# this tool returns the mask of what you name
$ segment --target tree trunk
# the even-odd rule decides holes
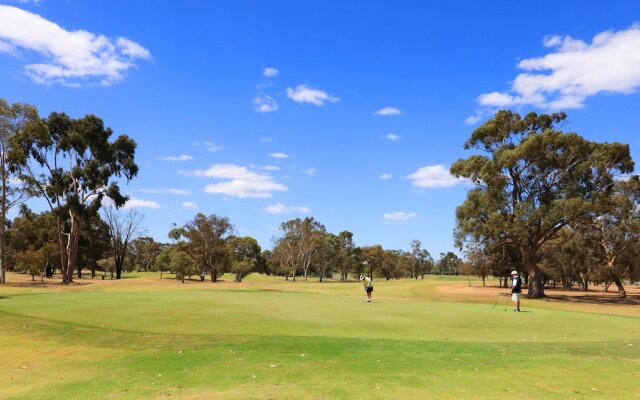
[[[211,270],[211,282],[217,282],[218,278],[217,271],[217,269],[213,268]]]
[[[527,247],[523,246],[520,250],[523,260],[525,270],[528,272],[528,291],[527,298],[541,298],[545,296],[542,272],[538,266],[535,258],[537,250],[536,248],[531,246]]]
[[[537,265],[533,265],[528,268],[529,270],[529,284],[527,298],[541,298],[545,296],[543,283],[542,278],[542,273]]]
[[[4,284],[6,282],[5,261],[6,257],[5,252],[6,226],[6,220],[7,208],[6,204],[7,190],[7,171],[4,167],[4,162],[3,164],[2,189],[1,197],[0,224],[0,284]]]
[[[75,269],[77,261],[77,250],[78,250],[80,231],[79,222],[73,212],[69,212],[71,225],[67,240],[66,248],[63,244],[63,251],[66,251],[67,263],[62,266],[63,283],[68,284],[73,282],[73,273]]]
[[[617,275],[613,270],[614,269],[610,268],[609,271],[611,277],[613,281],[616,285],[618,290],[618,296],[622,298],[626,298],[626,292],[619,277]]]

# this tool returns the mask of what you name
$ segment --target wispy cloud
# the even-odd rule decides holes
[[[282,214],[301,213],[309,213],[312,211],[308,207],[302,206],[286,206],[280,203],[273,205],[264,208],[264,210],[271,214],[278,215]]]
[[[271,67],[267,67],[263,69],[262,75],[266,77],[274,77],[278,75],[279,74],[279,70],[276,68]]]
[[[392,141],[396,141],[400,140],[401,136],[394,133],[389,133],[384,136],[384,138],[387,140]]]
[[[382,216],[384,220],[390,222],[404,222],[420,220],[420,216],[414,212],[406,212],[396,211],[398,212],[386,213]]]
[[[480,105],[491,107],[510,107],[520,105],[530,105],[546,109],[573,109],[583,107],[586,99],[601,93],[629,94],[635,92],[640,85],[640,24],[636,24],[627,29],[618,31],[607,31],[596,34],[590,43],[568,36],[553,35],[545,37],[543,41],[544,47],[554,49],[552,52],[541,57],[523,59],[518,64],[518,68],[525,71],[516,76],[508,92],[494,92],[482,94],[477,98]]]
[[[275,153],[269,153],[269,156],[273,158],[280,159],[287,159],[291,157],[287,154],[282,152],[277,152]]]
[[[450,174],[448,169],[441,165],[434,165],[432,166],[426,166],[420,168],[413,173],[407,176],[407,179],[411,180],[414,187],[421,188],[432,188],[451,187],[464,182],[466,180],[457,178]]]
[[[272,197],[272,193],[278,191],[283,192],[289,190],[286,186],[275,181],[271,175],[250,170],[248,167],[231,164],[217,164],[205,170],[182,171],[182,175],[189,176],[202,177],[218,179],[219,181],[213,184],[207,185],[204,189],[205,193],[222,194],[242,198],[252,197],[255,198],[267,198]]]
[[[161,161],[166,161],[179,162],[193,160],[193,157],[188,155],[182,154],[183,155],[175,156],[171,156],[161,157],[157,159]]]
[[[270,165],[258,166],[252,166],[254,165],[250,166],[260,170],[271,171],[277,171],[281,170],[281,167],[277,166]]]
[[[374,114],[380,116],[398,116],[403,114],[400,109],[393,107],[386,107],[376,111]]]
[[[189,210],[194,210],[198,208],[198,204],[192,201],[184,201],[186,202],[182,202],[181,205],[184,209]]]
[[[151,53],[147,49],[135,42],[123,37],[113,39],[82,30],[70,31],[36,14],[12,6],[0,5],[0,51],[26,58],[37,54],[40,58],[33,63],[24,66],[24,73],[37,83],[44,84],[60,84],[72,87],[76,87],[97,84],[109,86],[124,79],[125,72],[136,67],[135,59],[151,60]],[[23,55],[22,50],[27,51]]]
[[[123,208],[129,209],[138,208],[160,209],[161,207],[157,202],[150,200],[145,200],[137,198],[131,196],[124,206]]]
[[[225,146],[215,144],[215,143],[208,141],[204,141],[206,142],[198,142],[194,143],[194,146],[203,146],[210,152],[216,152],[221,151],[224,147]]]
[[[270,137],[263,137],[259,139],[261,141],[259,142],[268,143],[272,143],[274,140],[274,138]]]
[[[311,176],[310,177],[315,175],[317,171],[315,168],[307,168],[309,169],[305,169],[304,172],[307,176]]]
[[[381,181],[382,180],[389,180],[393,178],[393,175],[388,173],[385,173],[380,176]]]
[[[140,191],[144,193],[153,194],[163,194],[184,195],[190,195],[192,191],[181,189],[170,188],[166,188],[164,189],[141,189]]]
[[[309,103],[318,106],[322,106],[328,103],[334,103],[340,100],[338,99],[340,98],[329,95],[327,92],[317,89],[313,89],[305,85],[299,85],[294,89],[290,88],[290,87],[286,89],[288,97],[295,102],[303,104],[304,103]]]
[[[263,113],[273,112],[278,109],[278,104],[276,100],[272,97],[263,93],[259,93],[253,100],[254,106],[256,111]]]
[[[465,124],[470,125],[474,125],[479,122],[482,118],[481,116],[477,115],[474,115],[467,117],[464,121]]]

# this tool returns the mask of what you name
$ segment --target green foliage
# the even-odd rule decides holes
[[[199,213],[189,222],[182,227],[172,229],[169,234],[169,237],[177,241],[185,238],[185,242],[180,242],[180,246],[196,260],[197,272],[203,281],[207,273],[210,273],[212,282],[217,281],[219,275],[223,274],[229,267],[230,262],[227,249],[226,241],[230,235],[232,235],[235,229],[228,218],[219,216],[215,214],[209,216]]]
[[[92,217],[96,216],[104,198],[108,196],[116,207],[123,206],[128,198],[120,193],[117,178],[131,179],[137,175],[138,168],[134,161],[136,143],[126,135],[121,135],[112,142],[108,141],[113,133],[111,129],[105,127],[101,119],[91,114],[79,119],[74,119],[63,113],[54,112],[35,129],[22,131],[16,137],[16,157],[22,161],[24,174],[22,178],[47,202],[57,221],[63,276],[63,282],[68,283],[72,281],[72,274],[78,262],[78,248],[79,236],[84,224]]]
[[[496,113],[494,117],[472,132],[470,139],[465,144],[465,148],[479,150],[487,155],[475,155],[452,164],[451,174],[468,179],[476,185],[456,211],[457,225],[455,235],[459,247],[468,241],[479,242],[486,246],[516,245],[520,251],[524,267],[529,275],[529,297],[540,297],[544,295],[542,274],[538,265],[538,250],[564,227],[595,210],[611,195],[615,173],[631,173],[634,164],[629,154],[629,145],[591,142],[574,133],[564,133],[557,128],[566,118],[565,113],[545,114],[528,113],[524,118],[514,112],[502,110]]]
[[[227,241],[227,248],[230,254],[231,260],[231,270],[235,275],[235,282],[241,282],[244,277],[256,270],[261,256],[261,248],[255,239],[251,237],[241,237],[231,236]]]

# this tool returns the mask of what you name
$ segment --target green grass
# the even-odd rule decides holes
[[[466,279],[437,279],[376,282],[373,304],[362,303],[363,291],[359,283],[286,282],[280,278],[251,277],[244,283],[177,283],[143,274],[120,282],[101,281],[69,287],[0,287],[0,399],[157,399],[161,398],[196,399],[222,398],[289,399],[383,398],[388,399],[498,399],[640,398],[640,358],[638,353],[640,321],[635,310],[612,305],[590,312],[584,305],[569,309],[561,303],[523,300],[524,313],[503,312],[506,297],[492,308],[499,290],[488,288],[465,292]]]

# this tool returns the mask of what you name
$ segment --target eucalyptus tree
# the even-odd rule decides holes
[[[483,286],[486,286],[486,278],[490,275],[491,271],[489,260],[489,258],[482,247],[478,244],[467,247],[465,252],[466,260],[464,271],[468,274],[473,274],[481,278]]]
[[[215,214],[207,216],[199,212],[193,220],[188,222],[182,227],[173,229],[170,233],[169,236],[175,239],[186,238],[186,251],[196,260],[197,272],[200,277],[201,281],[204,281],[206,274],[210,273],[212,282],[217,282],[219,275],[224,273],[229,264],[228,254],[226,244],[226,240],[235,232],[235,228],[227,217],[222,217]]]
[[[632,252],[640,245],[640,177],[636,175],[625,181],[616,182],[614,194],[609,197],[607,202],[602,205],[601,212],[596,214],[592,221],[594,229],[594,240],[601,246],[603,258],[612,281],[617,286],[619,297],[626,297],[626,291],[622,283],[620,274],[621,259],[625,258],[626,253]]]
[[[420,275],[424,280],[424,275],[429,272],[433,266],[433,260],[428,250],[421,247],[421,242],[418,240],[413,240],[411,243],[411,257],[412,261],[411,266],[411,277],[417,280]]]
[[[147,272],[155,270],[155,259],[162,249],[162,244],[155,241],[152,237],[142,236],[131,241],[130,247],[131,255],[137,268]]]
[[[377,271],[381,271],[385,260],[385,251],[381,245],[375,245],[369,246],[361,247],[361,251],[363,262],[366,262],[365,273],[369,272],[368,273],[369,277],[373,280],[374,272]]]
[[[59,267],[59,249],[57,245],[57,234],[54,215],[50,212],[35,213],[26,206],[23,203],[20,207],[20,214],[13,219],[9,232],[10,247],[16,254],[28,251],[40,252],[45,262],[44,267],[45,275],[48,277],[52,276],[56,267]]]
[[[256,270],[260,261],[261,253],[261,248],[255,238],[247,236],[244,237],[232,236],[227,239],[227,246],[231,259],[231,270],[235,275],[234,282],[241,282],[247,275]]]
[[[114,132],[103,124],[103,120],[91,114],[79,119],[74,119],[63,113],[54,113],[49,115],[41,128],[21,132],[15,137],[20,147],[19,158],[24,167],[24,179],[45,200],[56,219],[56,223],[60,252],[63,283],[70,283],[73,279],[73,272],[76,267],[80,235],[87,220],[97,214],[105,197],[109,198],[115,207],[123,206],[128,198],[121,193],[117,180],[124,177],[128,182],[137,175],[138,167],[134,161],[136,142],[126,135],[120,135],[113,141],[109,141]]]
[[[42,124],[35,107],[27,104],[15,103],[11,104],[0,98],[0,283],[5,283],[5,263],[7,215],[11,208],[26,201],[31,194],[28,187],[20,177],[20,172],[26,160],[17,149],[19,146],[18,139],[29,131],[41,129]]]
[[[131,241],[140,236],[144,231],[143,225],[144,217],[141,213],[134,209],[130,209],[125,212],[120,211],[111,206],[106,206],[103,211],[103,216],[108,228],[108,235],[115,263],[116,279],[120,279],[127,254],[129,250]]]
[[[84,228],[81,232],[78,247],[78,251],[76,267],[78,278],[82,278],[81,273],[82,269],[87,268],[91,269],[91,277],[94,279],[97,265],[97,261],[104,257],[112,250],[110,238],[109,227],[105,221],[98,214],[88,219],[84,224]]]
[[[290,221],[283,222],[280,227],[283,235],[277,242],[278,250],[282,257],[290,267],[292,274],[292,280],[295,280],[297,269],[301,270],[306,281],[307,280],[310,266],[311,267],[313,258],[318,249],[318,240],[326,231],[325,227],[319,222],[312,217],[307,217],[303,220],[298,218]]]
[[[327,274],[331,273],[333,267],[339,263],[340,259],[340,238],[334,234],[330,233],[325,233],[318,239],[318,250],[315,255],[313,263],[316,267],[320,282],[325,282]]]
[[[343,281],[347,280],[349,272],[351,272],[357,264],[356,261],[356,247],[353,238],[353,233],[346,230],[338,233],[339,244],[338,261],[337,265],[340,273],[340,279]]]
[[[437,262],[437,268],[440,275],[458,275],[458,268],[461,261],[457,255],[452,252],[448,252],[446,253],[440,253],[440,258]]]
[[[528,278],[528,297],[544,297],[544,288],[541,270],[538,264],[538,250],[549,240],[555,237],[560,229],[593,210],[595,205],[610,194],[615,174],[632,172],[633,166],[628,145],[616,143],[598,143],[589,141],[575,133],[564,133],[558,128],[566,118],[565,113],[543,114],[529,113],[523,118],[515,112],[501,110],[494,117],[473,131],[463,147],[483,152],[458,161],[452,165],[451,172],[454,176],[467,179],[477,187],[468,192],[467,199],[456,210],[456,236],[492,241],[495,245],[514,244],[518,246]]]

